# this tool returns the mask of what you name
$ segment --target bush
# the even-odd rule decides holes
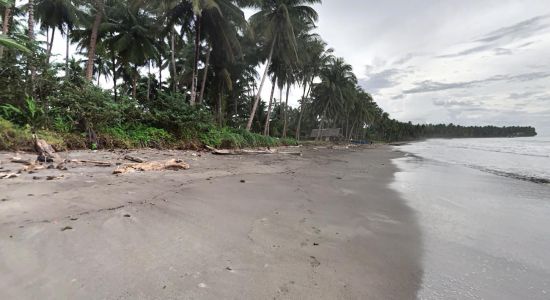
[[[149,108],[149,112],[146,116],[147,123],[155,127],[164,129],[178,138],[189,140],[195,140],[200,138],[201,134],[205,134],[214,127],[213,117],[208,111],[201,107],[191,107],[185,100],[184,95],[176,93],[160,93],[157,100]]]
[[[174,137],[163,129],[156,128],[143,125],[137,125],[135,126],[124,127],[120,126],[107,128],[100,130],[100,137],[101,146],[109,148],[132,148],[147,147],[162,148],[170,146],[174,141]]]
[[[32,134],[33,132],[29,126],[19,127],[8,121],[0,117],[0,150],[19,150],[32,151],[34,148],[34,142]],[[52,146],[57,151],[64,151],[70,149],[81,149],[85,147],[84,139],[74,134],[62,134],[46,130],[39,130],[35,132],[37,137],[44,140]]]

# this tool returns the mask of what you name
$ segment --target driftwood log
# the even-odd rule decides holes
[[[300,152],[290,152],[273,150],[269,149],[263,150],[246,150],[238,149],[234,150],[216,149],[212,147],[208,146],[206,146],[213,154],[218,155],[251,155],[272,154],[276,154],[295,155],[300,156],[303,154]]]
[[[114,164],[111,162],[102,161],[86,160],[78,160],[72,159],[74,160],[66,160],[65,163],[71,163],[86,164],[90,164],[101,167],[110,167]]]
[[[118,167],[112,174],[121,174],[138,171],[152,171],[175,170],[173,171],[182,170],[186,170],[190,168],[190,165],[180,160],[173,159],[165,161],[154,161],[142,163],[135,163],[122,165]]]
[[[139,157],[130,155],[126,155],[125,154],[124,159],[134,162],[139,163],[144,163],[147,161]]]
[[[23,165],[29,166],[33,164],[30,160],[26,160],[19,157],[13,157],[11,160],[12,163],[25,164]]]
[[[36,138],[36,136],[34,136],[35,142],[34,147],[35,145],[35,150],[38,154],[38,156],[37,160],[41,162],[54,162],[55,160],[59,160],[59,157],[51,145],[50,145],[45,141],[41,139]]]

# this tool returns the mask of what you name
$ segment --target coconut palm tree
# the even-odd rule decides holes
[[[132,97],[136,97],[137,82],[139,75],[138,68],[147,64],[158,56],[158,50],[156,49],[155,34],[158,31],[150,14],[141,9],[138,2],[131,3],[121,3],[118,6],[112,7],[112,18],[101,26],[112,34],[109,37],[105,38],[103,42],[115,50],[123,65],[127,65],[128,70],[131,70],[132,78]]]
[[[14,3],[8,0],[0,0],[0,11],[3,10],[2,32],[0,35],[0,60],[3,56],[4,47],[15,47],[22,46],[17,43],[12,44],[14,41],[8,38],[9,28],[10,18],[11,20],[12,8]]]
[[[105,4],[104,0],[94,0],[93,4],[90,8],[92,13],[94,16],[94,21],[92,26],[91,31],[88,50],[88,60],[86,66],[86,72],[85,76],[88,81],[91,81],[93,77],[93,68],[95,59],[95,55],[98,38],[99,28],[101,24],[103,16],[105,12]]]
[[[353,72],[351,65],[345,63],[344,58],[332,58],[327,65],[322,68],[320,74],[321,82],[313,88],[315,102],[314,104],[320,116],[318,139],[324,122],[326,121],[327,113],[332,116],[343,110],[346,99],[352,98],[357,82],[357,80]]]
[[[299,39],[300,51],[303,55],[301,68],[299,73],[297,76],[300,81],[303,88],[303,94],[300,103],[298,122],[296,128],[296,132],[295,136],[298,141],[300,138],[301,122],[305,111],[307,100],[311,92],[314,80],[319,76],[321,68],[329,63],[334,57],[332,48],[327,49],[327,45],[319,36],[308,34],[309,35],[304,35]]]
[[[72,0],[36,0],[35,6],[36,14],[36,18],[41,24],[42,29],[51,30],[51,37],[47,49],[46,62],[49,63],[51,55],[56,29],[60,30],[61,33],[67,36],[77,22],[78,18],[78,12]]]
[[[246,129],[250,131],[255,114],[268,71],[271,65],[275,48],[279,51],[286,52],[288,58],[293,56],[298,60],[296,37],[296,33],[295,29],[310,26],[311,28],[318,18],[317,12],[312,7],[308,6],[320,2],[320,0],[258,0],[254,6],[260,10],[251,17],[250,21],[252,25],[260,35],[261,42],[266,53],[270,53],[266,56],[267,64],[253,105]]]

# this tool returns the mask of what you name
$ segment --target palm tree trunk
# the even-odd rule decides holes
[[[158,68],[159,68],[158,72],[159,78],[159,91],[162,91],[162,73],[163,69],[162,64],[162,57],[163,56],[159,55]]]
[[[300,138],[301,132],[301,122],[303,114],[305,109],[306,99],[311,91],[311,87],[313,83],[313,81],[311,81],[309,85],[309,87],[307,93],[306,92],[306,86],[308,85],[304,85],[304,89],[302,99],[302,103],[300,109],[300,113],[297,126],[296,133],[296,138],[299,142]]]
[[[69,30],[67,27],[66,44],[66,48],[65,67],[65,71],[66,81],[68,81],[70,77],[69,63],[70,45],[70,35]]]
[[[116,60],[116,56],[113,50],[111,53],[112,64],[113,82],[114,100],[116,103],[118,99],[117,83]]]
[[[316,139],[317,140],[319,140],[321,136],[321,131],[323,126],[322,126],[326,116],[326,112],[328,108],[328,106],[330,102],[328,100],[323,110],[322,116],[319,124],[318,133]]]
[[[132,79],[132,95],[133,99],[136,99],[137,93],[137,77],[135,74]]]
[[[49,44],[47,51],[46,60],[46,64],[49,64],[51,56],[53,45],[55,34],[55,27],[52,28],[52,33]]]
[[[2,32],[4,35],[8,35],[9,29],[9,23],[11,16],[11,6],[5,8],[3,19]],[[3,57],[4,47],[0,46],[0,59]]]
[[[147,90],[147,99],[148,103],[150,101],[151,85],[151,61],[149,61],[148,64],[148,73]]]
[[[201,89],[198,101],[199,105],[202,104],[205,88],[207,77],[209,65],[210,57],[212,48],[209,48],[206,57],[205,66],[202,80]]]
[[[91,82],[93,75],[93,68],[95,59],[95,55],[97,42],[99,27],[101,23],[104,3],[103,0],[95,0],[96,8],[96,14],[93,25],[90,39],[90,43],[88,51],[88,59],[86,67],[86,79]]]
[[[279,119],[282,120],[282,102],[283,94],[283,90],[284,84],[279,90]]]
[[[268,59],[263,76],[262,77],[261,83],[258,90],[249,119],[247,124],[246,131],[250,131],[255,114],[257,109],[261,94],[262,89],[264,85],[265,81],[272,58],[275,45],[276,39],[274,39],[271,46],[270,53]]]
[[[173,91],[176,92],[177,90],[177,82],[176,78],[177,78],[176,70],[175,51],[175,32],[174,28],[172,28],[171,35],[171,59],[172,73]]]
[[[220,82],[220,88],[218,98],[217,108],[218,120],[219,125],[221,128],[223,123],[222,114],[222,105],[223,89],[224,85],[223,82],[224,81]]]
[[[288,84],[287,87],[285,104],[283,113],[284,117],[283,136],[283,138],[286,138],[287,136],[288,111],[288,103],[290,87],[290,84]]]
[[[34,0],[29,0],[28,3],[28,35],[29,41],[32,45],[33,44],[35,39],[34,24]],[[34,84],[36,77],[36,67],[34,66],[33,57],[31,54],[29,57],[29,68],[31,73],[30,88],[30,95],[34,95]]]
[[[270,118],[271,114],[272,104],[275,88],[275,80],[274,78],[273,82],[270,99],[269,102],[268,110],[266,118],[266,120],[264,128],[264,135],[267,136],[269,135],[270,127],[269,129],[270,122]]]
[[[200,27],[201,17],[198,15],[196,15],[195,28],[196,26],[195,35],[195,52],[193,69],[192,78],[191,96],[190,101],[190,105],[194,107],[196,100],[196,92],[198,80],[197,81],[198,71],[198,63],[200,51],[200,47],[201,25]]]

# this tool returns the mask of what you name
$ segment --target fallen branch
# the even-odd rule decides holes
[[[9,179],[18,177],[21,175],[14,173],[8,173],[8,174],[0,176],[0,179]]]
[[[19,157],[13,157],[11,160],[12,163],[16,163],[23,164],[28,166],[34,164],[29,160],[25,160]]]
[[[110,162],[101,161],[85,160],[67,160],[64,162],[71,163],[88,164],[92,164],[96,166],[103,167],[110,167],[114,164]]]
[[[154,161],[142,163],[127,164],[119,166],[112,174],[121,174],[138,171],[152,171],[175,170],[173,171],[182,170],[186,170],[190,168],[189,164],[186,163],[180,160],[172,159],[173,160],[161,161]]]
[[[41,165],[31,164],[26,166],[19,170],[21,171],[18,172],[33,172],[39,170],[45,169],[45,166]]]
[[[303,154],[300,152],[280,152],[276,150],[269,150],[271,149],[263,150],[224,150],[216,149],[212,147],[208,146],[206,146],[210,151],[211,149],[212,154],[219,155],[250,155],[271,154],[276,154],[295,155],[300,156]]]
[[[125,155],[124,158],[124,159],[138,163],[144,163],[147,161],[139,157],[129,155]]]

